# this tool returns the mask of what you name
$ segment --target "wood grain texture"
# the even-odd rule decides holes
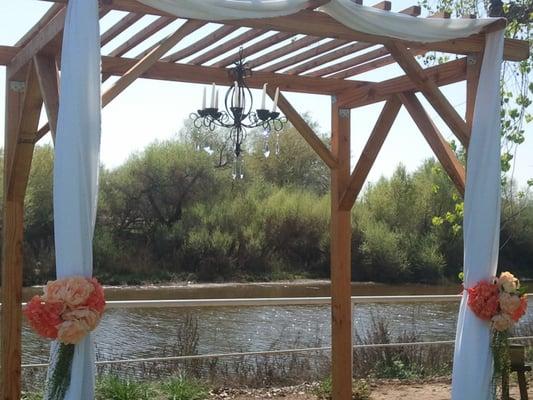
[[[400,100],[397,96],[392,96],[385,104],[372,132],[351,175],[346,189],[342,197],[340,204],[340,208],[347,211],[351,210],[356,199],[360,192],[389,132],[397,116],[402,104]]]
[[[34,61],[41,93],[43,99],[48,121],[47,125],[49,126],[54,142],[56,133],[59,105],[59,73],[55,57],[38,55],[34,57]]]
[[[433,151],[444,169],[450,177],[460,194],[464,197],[465,189],[465,184],[466,176],[465,169],[459,161],[450,146],[443,137],[431,119],[414,93],[410,92],[406,92],[399,95],[399,97]]]
[[[143,17],[143,14],[129,13],[126,15],[101,35],[101,46],[104,46],[135,23]]]
[[[332,122],[332,152],[338,161],[338,167],[331,170],[331,223],[330,227],[331,241],[330,249],[331,253],[331,309],[332,323],[331,330],[332,352],[332,399],[337,400],[352,400],[352,365],[353,361],[352,336],[351,270],[351,212],[342,210],[340,206],[341,198],[347,187],[350,176],[350,121],[349,110],[339,109],[333,102],[331,118]]]

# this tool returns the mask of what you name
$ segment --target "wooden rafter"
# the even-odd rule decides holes
[[[43,27],[47,25],[60,10],[65,7],[64,4],[56,3],[58,4],[53,4],[50,8],[41,18],[21,39],[16,42],[15,46],[19,47],[23,47],[40,32]]]
[[[356,165],[351,175],[345,191],[340,202],[340,208],[343,210],[351,210],[354,203],[361,190],[383,144],[397,116],[402,104],[400,100],[397,96],[392,96],[385,104],[381,113]]]
[[[380,48],[361,54],[344,61],[319,69],[305,74],[307,76],[320,77],[332,74],[364,63],[383,56],[388,54],[388,50],[384,47],[380,47]]]
[[[400,11],[398,12],[411,16],[416,17],[420,15],[421,13],[421,7],[417,5],[413,6],[411,6],[407,8]]]
[[[302,117],[300,115],[292,106],[288,100],[280,92],[278,100],[278,106],[279,108],[304,139],[329,168],[337,168],[338,164],[336,159],[331,152]],[[275,88],[272,86],[268,86],[267,91],[270,97],[274,99]]]
[[[444,169],[450,177],[460,194],[464,196],[465,188],[465,182],[466,176],[464,167],[459,161],[451,148],[432,121],[415,94],[411,92],[406,92],[399,95],[402,102],[432,149]]]
[[[203,26],[205,22],[194,20],[189,20],[181,26],[155,49],[138,62],[130,69],[103,94],[102,99],[102,105],[106,105],[151,67],[166,53],[181,40],[188,35]]]
[[[380,82],[361,86],[358,90],[346,90],[339,94],[339,102],[343,107],[350,108],[358,107],[386,100],[391,95],[406,91],[419,91],[418,86],[414,84],[410,77],[406,75]],[[442,86],[461,81],[465,79],[466,75],[466,57],[443,64],[431,67],[425,70],[427,77],[437,85]]]
[[[321,38],[309,36],[305,36],[301,38],[294,40],[290,43],[268,53],[254,59],[248,62],[249,68],[254,68],[272,61],[284,56],[293,52],[311,45],[320,41]]]
[[[254,54],[266,49],[271,46],[284,41],[294,36],[290,33],[280,32],[275,34],[268,37],[264,38],[257,42],[248,46],[243,49],[243,56],[247,57]],[[233,53],[219,61],[210,66],[221,68],[225,67],[232,64],[238,60],[240,56],[240,50]]]
[[[464,146],[467,147],[469,139],[469,133],[465,121],[457,112],[453,106],[442,93],[436,84],[432,80],[428,78],[427,74],[406,47],[400,43],[393,43],[387,46],[397,62],[418,87],[430,103],[435,109]]]
[[[55,57],[39,55],[34,56],[34,62],[37,74],[40,89],[43,99],[48,121],[46,130],[51,129],[52,138],[55,140],[55,135],[56,131],[59,106],[59,74],[57,64]],[[38,137],[40,131],[44,129],[44,127],[42,127],[37,134]]]
[[[143,14],[129,13],[126,15],[101,35],[101,46],[104,46],[139,20],[143,17]]]
[[[192,44],[183,49],[177,51],[162,59],[162,61],[174,62],[182,59],[192,55],[201,50],[217,42],[240,28],[234,26],[223,25],[213,32],[201,39],[196,41]]]
[[[323,54],[319,56],[314,58],[307,62],[296,66],[292,68],[283,72],[292,75],[296,75],[316,67],[337,59],[354,53],[368,48],[374,46],[373,44],[357,42],[358,43],[353,43],[336,50],[329,53]],[[312,76],[311,73],[307,75]]]

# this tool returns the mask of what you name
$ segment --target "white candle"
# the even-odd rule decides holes
[[[267,84],[266,82],[263,86],[262,100],[261,105],[261,109],[266,109],[266,100],[267,88]]]
[[[214,82],[212,85],[211,103],[211,108],[214,108],[215,106],[215,100],[216,86]]]
[[[277,106],[280,90],[279,92],[279,87],[277,87],[276,90],[274,98],[274,104],[273,102],[272,112],[276,112],[277,110]]]
[[[203,90],[203,94],[202,105],[201,109],[204,110],[206,107],[206,89],[204,86]]]
[[[215,108],[217,108],[218,110],[219,100],[219,91],[217,88],[215,98]]]
[[[239,90],[237,81],[235,81],[234,84],[234,90],[233,105],[234,107],[238,107],[238,96]]]

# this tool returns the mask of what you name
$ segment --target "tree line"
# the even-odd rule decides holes
[[[107,284],[133,284],[182,280],[210,282],[267,280],[329,277],[329,171],[292,127],[270,138],[254,132],[248,140],[250,148],[244,159],[244,180],[232,180],[232,156],[219,131],[206,136],[187,126],[172,140],[155,142],[114,169],[100,168],[99,206],[94,242],[95,275]],[[366,187],[352,210],[352,275],[354,280],[369,281],[438,283],[456,279],[462,268],[462,203],[449,178],[433,159],[428,159],[412,173],[400,165],[391,177],[384,177]],[[24,285],[40,284],[54,277],[53,211],[52,197],[53,147],[40,145],[35,151],[25,202]],[[526,192],[503,191],[501,266],[527,276],[533,261],[533,198]]]

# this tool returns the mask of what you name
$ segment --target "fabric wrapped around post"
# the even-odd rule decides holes
[[[64,37],[62,47],[60,101],[55,147],[53,203],[54,207],[54,225],[57,278],[76,276],[91,277],[93,268],[92,244],[95,221],[97,201],[101,122],[100,63],[99,5],[97,0],[69,0],[65,22]],[[69,400],[94,399],[95,357],[91,334],[75,346],[70,379],[70,384],[65,396]],[[54,368],[54,362],[57,358],[58,342],[53,342],[51,352],[51,366],[48,373]]]
[[[501,192],[500,135],[500,73],[503,51],[504,33],[500,32],[488,33],[476,98],[472,131],[468,153],[466,189],[464,207],[464,287],[470,288],[482,280],[487,280],[496,275],[499,247]],[[475,316],[468,306],[468,295],[465,291],[461,302],[457,327],[452,380],[452,400],[492,399],[492,354],[490,350],[491,334],[489,324]]]

